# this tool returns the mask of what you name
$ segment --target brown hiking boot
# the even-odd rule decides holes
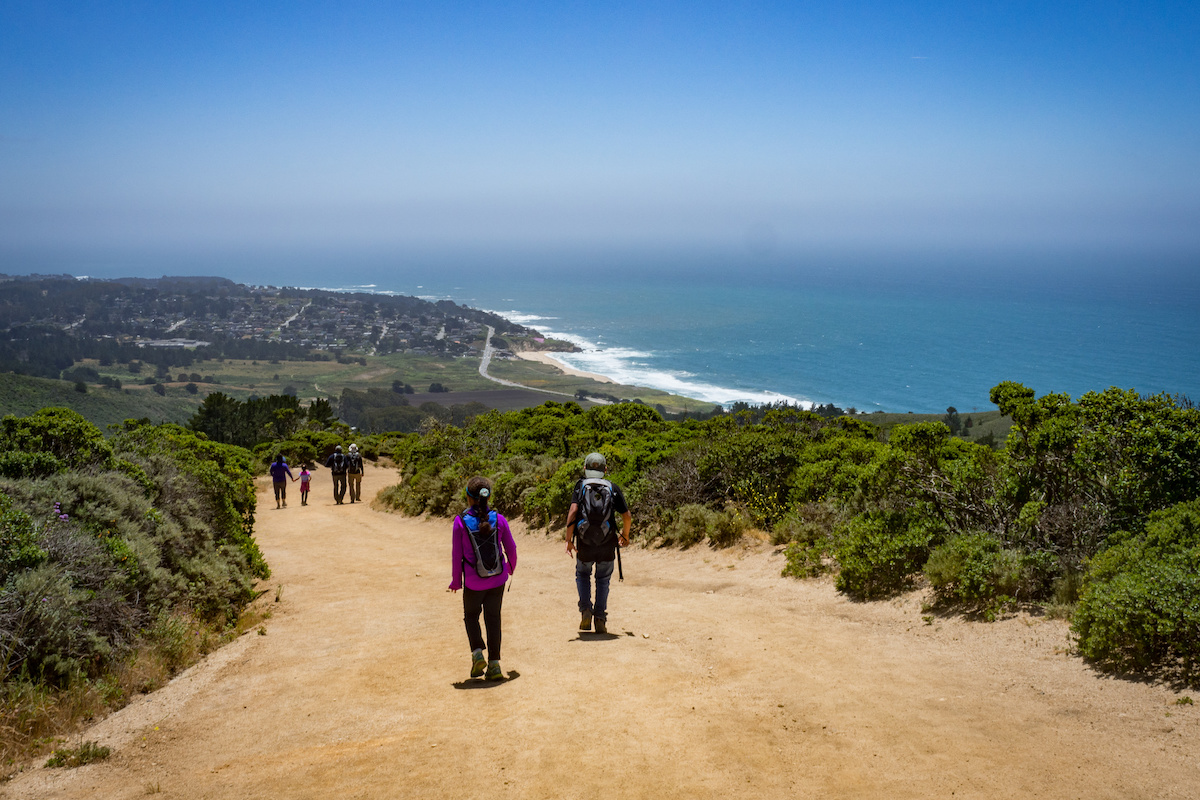
[[[592,631],[592,614],[589,612],[582,612],[579,628],[580,631]]]
[[[606,620],[601,619],[597,618],[595,621],[595,632],[598,634],[607,634]]]

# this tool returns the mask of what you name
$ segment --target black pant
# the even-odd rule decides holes
[[[332,479],[334,498],[336,503],[341,504],[346,493],[347,487],[347,479],[345,473],[334,473],[331,475]]]
[[[489,661],[496,661],[500,660],[501,644],[501,611],[505,586],[501,586],[482,591],[472,590],[464,587],[463,592],[464,620],[469,641],[472,651],[484,649],[485,645],[479,622],[480,611],[482,611],[487,634],[487,647]]]

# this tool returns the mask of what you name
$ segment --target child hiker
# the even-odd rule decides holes
[[[307,505],[307,499],[310,488],[310,479],[311,477],[306,464],[303,464],[299,474],[300,486],[300,490],[302,505]]]
[[[472,654],[470,677],[475,678],[483,676],[487,680],[504,680],[500,665],[501,649],[501,610],[507,577],[514,573],[517,560],[516,548],[506,519],[488,506],[492,483],[484,477],[472,477],[467,485],[465,493],[470,506],[454,520],[452,534],[452,580],[448,590],[454,592],[463,587],[464,622]],[[481,610],[486,630],[486,644],[482,634],[479,621]],[[485,663],[483,652],[485,647],[489,653]]]

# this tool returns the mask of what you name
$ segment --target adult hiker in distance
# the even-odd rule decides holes
[[[348,461],[347,456],[343,453],[341,445],[337,445],[334,452],[326,459],[325,466],[330,469],[333,486],[333,493],[336,504],[342,504],[347,488],[347,477]]]
[[[606,461],[602,454],[594,452],[585,457],[584,478],[576,484],[567,520],[566,553],[576,555],[576,582],[579,600],[578,607],[581,614],[579,631],[591,631],[594,619],[596,633],[607,633],[607,603],[611,579],[619,547],[628,546],[631,523],[631,515],[620,487],[605,479]],[[593,568],[595,575],[595,601],[591,595]],[[618,514],[621,520],[619,534],[617,523]]]
[[[285,478],[290,478],[293,482],[296,480],[287,464],[286,457],[278,453],[269,468],[272,479],[277,508],[286,507],[286,491],[287,483]]]
[[[447,590],[454,592],[463,587],[464,621],[471,651],[471,678],[483,677],[487,680],[504,680],[500,665],[501,649],[501,611],[506,581],[515,571],[517,556],[515,544],[506,519],[488,506],[492,486],[488,479],[478,476],[470,479],[465,490],[469,507],[454,519],[452,533],[452,580]],[[478,620],[482,611],[486,632],[486,642]],[[486,663],[483,655],[485,646],[487,650]]]
[[[348,487],[351,503],[361,502],[361,483],[364,471],[364,463],[356,444],[351,443],[349,447],[349,451],[347,455],[347,473]]]

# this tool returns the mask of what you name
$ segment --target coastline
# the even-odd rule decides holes
[[[514,354],[520,359],[537,362],[551,366],[570,376],[587,378],[602,383],[616,384],[616,382],[610,377],[596,373],[587,372],[575,369],[564,362],[554,357],[545,351],[519,351]]]

